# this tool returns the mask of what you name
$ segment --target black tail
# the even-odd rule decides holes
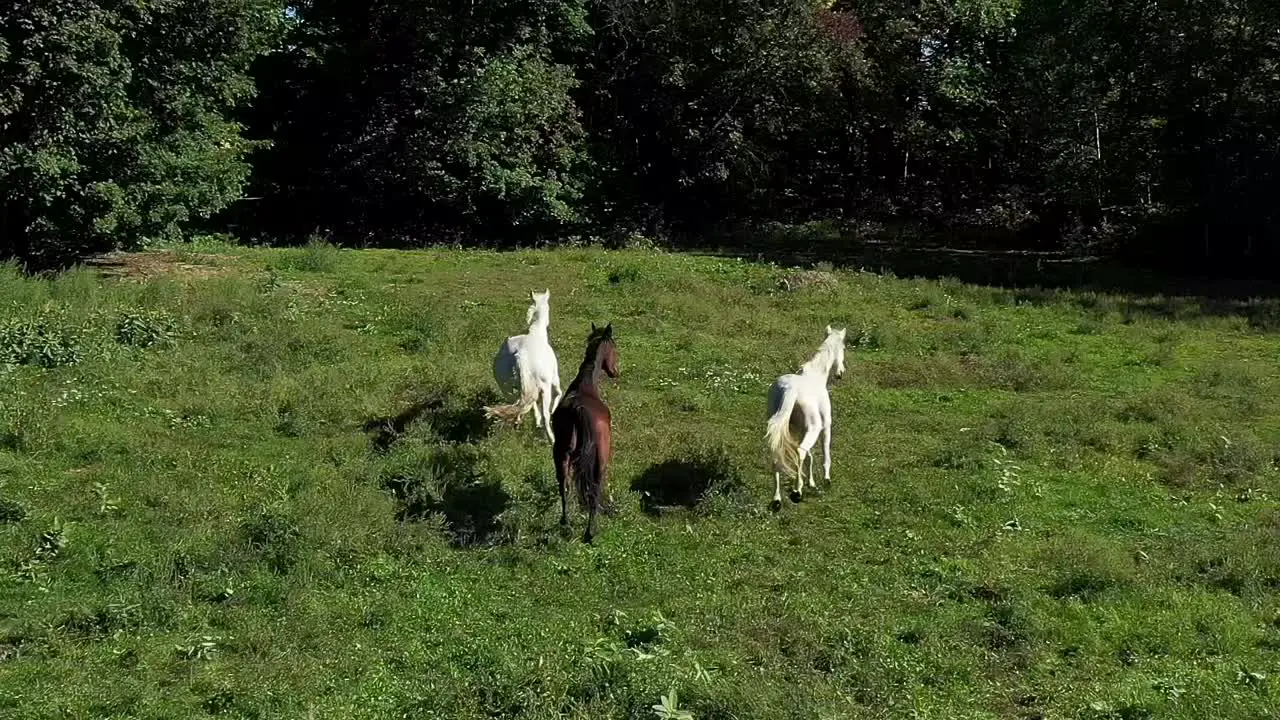
[[[600,508],[601,491],[599,474],[597,444],[594,425],[585,409],[580,407],[574,407],[574,428],[577,438],[576,457],[573,461],[573,472],[576,492],[581,508],[594,515]]]

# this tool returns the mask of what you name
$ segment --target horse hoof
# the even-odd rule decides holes
[[[589,534],[584,534],[583,539],[584,544],[593,544],[593,535]]]
[[[781,510],[782,504],[780,499],[774,499],[770,504],[770,508],[772,512],[777,512]]]
[[[802,494],[798,491],[792,491],[790,495],[790,500],[794,503],[800,503],[802,499]]]

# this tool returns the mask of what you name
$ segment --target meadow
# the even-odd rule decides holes
[[[192,246],[35,280],[3,267],[0,295],[0,716],[18,718],[1015,718],[1020,719],[1275,718],[1280,666],[1280,305],[1265,301],[1224,308],[1190,299],[1008,289],[643,250],[418,251],[340,250],[316,243],[296,250]],[[562,532],[549,444],[533,427],[495,428],[478,409],[496,399],[491,357],[505,336],[521,333],[530,290],[551,290],[551,339],[567,386],[591,324],[614,323],[622,377],[603,386],[614,419],[613,512],[591,546],[580,543],[584,515]],[[763,438],[766,387],[815,352],[826,324],[848,328],[845,377],[834,385],[833,481],[773,513]]]

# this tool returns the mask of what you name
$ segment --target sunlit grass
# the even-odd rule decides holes
[[[671,689],[695,718],[886,717],[1262,718],[1273,712],[1280,632],[1278,339],[1252,317],[1193,312],[1194,305],[1087,294],[1030,293],[822,269],[800,271],[738,261],[637,251],[446,252],[341,251],[317,242],[298,250],[198,249],[242,256],[211,274],[177,272],[151,281],[104,280],[85,270],[44,281],[0,273],[0,544],[0,713],[17,717],[650,717]],[[551,289],[551,338],[568,384],[591,324],[614,323],[623,375],[604,389],[616,425],[611,484],[618,507],[592,547],[560,529],[550,449],[534,429],[493,429],[478,412],[494,396],[490,359],[504,337],[521,331],[529,290]],[[834,388],[833,484],[774,515],[762,441],[766,386],[815,351],[826,324],[848,328],[847,375]]]

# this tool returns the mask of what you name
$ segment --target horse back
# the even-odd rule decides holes
[[[575,436],[578,425],[574,421],[574,415],[585,418],[603,458],[608,458],[611,453],[611,414],[607,406],[599,396],[593,392],[579,390],[566,395],[552,415],[553,431],[558,438],[562,431],[570,434],[572,448],[579,445]]]
[[[572,389],[564,395],[558,409],[553,413],[553,417],[562,410],[581,414],[595,421],[604,420],[607,424],[611,418],[609,409],[598,395],[585,389]]]

